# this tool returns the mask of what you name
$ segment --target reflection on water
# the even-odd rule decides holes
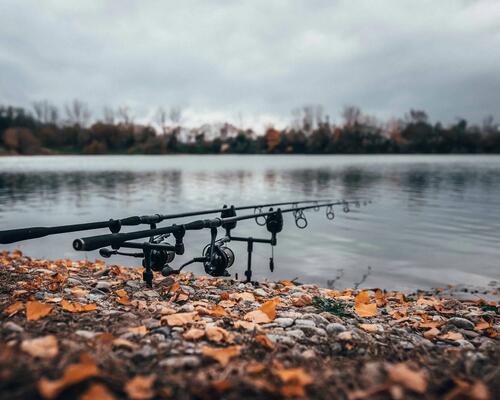
[[[351,285],[360,280],[371,265],[372,271],[362,285],[398,288],[428,287],[461,282],[485,285],[491,280],[500,278],[498,264],[500,253],[500,157],[480,156],[244,156],[115,156],[93,157],[69,156],[65,157],[16,157],[0,159],[0,223],[3,229],[34,225],[53,225],[123,217],[136,214],[169,213],[219,206],[224,203],[247,204],[315,197],[336,198],[371,197],[375,202],[367,208],[355,209],[349,214],[340,213],[333,223],[324,218],[324,212],[308,212],[309,228],[305,231],[297,229],[289,216],[285,220],[285,229],[279,237],[279,246],[275,249],[277,269],[272,277],[323,283],[336,278],[335,287]],[[72,252],[70,241],[82,234],[70,234],[26,242],[16,245],[31,255],[43,257],[81,257],[86,255]],[[255,252],[255,277],[271,276],[266,267],[271,249],[257,245]],[[208,239],[207,232],[193,232],[187,238],[188,254],[180,258],[179,262],[197,254]],[[266,235],[265,231],[251,222],[244,222],[237,227],[240,234]],[[241,273],[245,263],[245,247],[237,242],[234,246],[238,258],[234,268]],[[120,262],[131,264],[130,259],[116,259]],[[88,258],[94,258],[96,253],[87,253]]]

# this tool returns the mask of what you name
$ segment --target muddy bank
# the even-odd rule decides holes
[[[142,399],[159,398],[316,398],[320,399],[407,398],[459,398],[490,399],[500,392],[500,372],[499,309],[494,290],[486,295],[454,296],[451,289],[404,294],[379,290],[331,290],[313,285],[298,286],[287,281],[250,284],[186,273],[172,278],[157,277],[152,289],[144,287],[140,271],[101,263],[37,260],[15,253],[2,253],[0,260],[1,343],[0,348],[0,397],[9,399],[22,398]]]

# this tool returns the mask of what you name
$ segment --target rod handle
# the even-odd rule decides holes
[[[121,234],[106,234],[104,235],[100,235],[76,239],[73,242],[73,248],[78,251],[90,251],[98,249],[104,247],[108,246],[112,246],[114,242],[121,237]]]

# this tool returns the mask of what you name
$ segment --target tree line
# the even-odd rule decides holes
[[[281,130],[270,127],[262,134],[227,123],[215,124],[205,124],[196,128],[188,128],[182,125],[183,110],[179,107],[159,108],[150,124],[137,124],[129,107],[105,108],[100,118],[92,119],[92,114],[87,104],[78,100],[68,103],[62,110],[45,100],[33,103],[32,109],[0,105],[0,155],[33,154],[170,154],[181,153],[204,154],[235,153],[241,154],[286,153],[311,154],[351,154],[466,153],[500,153],[500,126],[489,116],[479,125],[471,125],[464,119],[458,119],[453,123],[446,125],[439,122],[431,123],[426,112],[419,110],[410,110],[404,117],[382,122],[363,113],[358,107],[348,106],[342,110],[342,123],[334,124],[324,115],[322,106],[305,106],[293,110],[291,126]]]

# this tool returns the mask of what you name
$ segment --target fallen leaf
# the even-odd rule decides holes
[[[459,340],[463,340],[464,338],[462,334],[458,332],[448,332],[438,337],[440,338],[440,339],[456,341]]]
[[[182,326],[187,324],[193,322],[198,315],[199,314],[195,311],[196,312],[178,313],[167,315],[165,315],[161,317],[161,322],[164,323],[164,322],[169,326]]]
[[[271,341],[267,335],[261,334],[263,335],[256,335],[255,338],[256,341],[263,346],[269,349],[274,349],[274,343]]]
[[[83,359],[78,363],[69,365],[65,368],[62,379],[50,380],[44,377],[40,379],[37,386],[40,393],[45,399],[54,399],[66,388],[70,386],[83,381],[94,376],[98,376],[100,372],[97,366],[90,360]]]
[[[211,358],[219,362],[222,366],[226,366],[232,358],[238,356],[241,352],[241,346],[231,346],[223,348],[216,348],[207,346],[203,346],[201,349],[203,355]]]
[[[361,291],[354,299],[355,303],[369,304],[367,303],[369,303],[371,299],[367,291]]]
[[[220,380],[215,380],[211,382],[211,387],[219,393],[223,393],[229,390],[232,386],[230,381],[226,379],[218,379]]]
[[[10,305],[4,309],[3,313],[7,314],[8,317],[10,317],[23,310],[24,308],[24,303],[20,301],[18,301]]]
[[[21,350],[29,354],[34,357],[49,359],[54,358],[58,353],[58,345],[57,338],[53,335],[49,335],[42,337],[31,339],[23,340],[21,344]]]
[[[114,400],[115,396],[108,390],[106,386],[100,383],[94,383],[80,396],[80,400]]]
[[[249,292],[244,292],[240,293],[232,293],[229,295],[229,299],[240,301],[252,301],[252,302],[256,300],[254,294]]]
[[[360,324],[357,326],[367,332],[372,333],[383,331],[383,327],[379,324]]]
[[[477,330],[485,330],[491,328],[492,325],[486,321],[482,319],[476,324],[474,329]]]
[[[293,382],[302,385],[308,385],[313,383],[313,379],[303,368],[299,367],[300,368],[278,369],[273,373],[284,383],[289,383]]]
[[[421,394],[425,393],[428,383],[427,375],[425,371],[421,370],[417,371],[409,368],[409,366],[405,363],[397,363],[399,364],[388,365],[387,370],[389,378],[392,382],[400,385],[408,389]]]
[[[440,334],[440,330],[436,328],[432,328],[423,333],[423,336],[428,339],[431,340],[433,339]]]
[[[277,283],[287,287],[296,286],[293,282],[287,281],[283,280],[285,281],[281,281],[277,282]]]
[[[313,304],[312,303],[312,298],[311,296],[307,294],[304,294],[299,297],[292,298],[292,305],[297,307],[301,307],[305,306]]]
[[[139,335],[146,335],[148,332],[148,328],[147,330],[146,326],[142,325],[143,326],[131,327],[130,327],[126,330],[130,333],[136,334]]]
[[[196,311],[197,311],[202,315],[207,315],[217,317],[221,317],[228,316],[228,314],[226,311],[222,306],[218,305],[215,305],[210,308],[204,307],[205,306],[200,306],[196,307]]]
[[[216,342],[232,342],[234,337],[231,333],[224,329],[216,326],[207,326],[205,330],[205,334],[207,338],[211,341]]]
[[[69,289],[74,297],[85,297],[88,295],[89,291],[83,288],[75,286],[70,288]]]
[[[95,311],[97,307],[96,304],[84,304],[76,302],[70,302],[62,299],[61,303],[61,307],[65,310],[74,313],[82,312]]]
[[[127,348],[131,350],[138,348],[138,345],[135,343],[129,340],[122,338],[117,338],[112,341],[113,347],[123,347]]]
[[[205,335],[205,331],[202,329],[192,328],[183,334],[183,338],[186,340],[193,340],[193,341],[197,340],[201,338]]]
[[[376,303],[367,304],[361,303],[356,303],[355,306],[355,311],[359,317],[373,317],[377,315],[377,307]]]
[[[267,301],[261,305],[260,310],[266,314],[267,314],[269,318],[272,322],[276,317],[276,306],[280,303],[280,299],[276,298],[271,300]]]
[[[275,319],[276,315],[276,306],[281,301],[277,298],[264,302],[257,310],[255,310],[250,312],[245,315],[243,319],[256,323],[268,323]]]
[[[254,323],[241,320],[236,320],[238,321],[234,321],[233,324],[235,328],[242,328],[248,331],[252,331],[256,329],[257,327],[258,326]]]
[[[245,366],[245,372],[251,374],[258,374],[266,370],[266,365],[262,364],[264,363],[257,362],[253,362]]]
[[[28,321],[34,321],[44,317],[48,315],[52,310],[53,306],[37,301],[30,301],[26,303],[26,317]]]
[[[153,385],[156,379],[156,375],[151,375],[149,376],[137,376],[128,381],[125,386],[124,389],[130,399],[135,400],[147,400],[153,397],[154,395]]]

